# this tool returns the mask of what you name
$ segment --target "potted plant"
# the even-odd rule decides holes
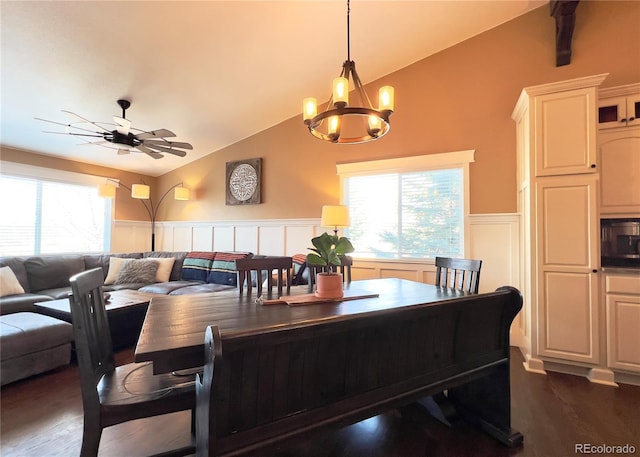
[[[322,298],[339,298],[343,296],[342,286],[343,282],[341,273],[338,273],[336,267],[341,266],[341,257],[355,250],[349,239],[345,237],[338,237],[337,234],[331,235],[325,232],[321,235],[312,239],[313,248],[308,249],[314,252],[307,254],[307,261],[309,265],[320,267],[327,267],[326,271],[318,273],[316,277],[317,288],[316,295]]]

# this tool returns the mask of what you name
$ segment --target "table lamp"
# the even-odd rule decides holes
[[[338,228],[344,228],[350,226],[349,207],[342,205],[325,205],[322,207],[321,226],[326,227],[333,227],[334,233],[337,237]]]

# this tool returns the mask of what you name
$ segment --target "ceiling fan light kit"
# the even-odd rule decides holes
[[[339,77],[334,79],[332,95],[324,112],[318,114],[317,102],[316,98],[311,97],[303,99],[303,120],[312,135],[320,139],[334,143],[347,144],[354,144],[367,142],[375,140],[387,134],[390,128],[389,118],[394,111],[394,88],[390,86],[385,86],[379,89],[378,108],[374,109],[358,75],[355,66],[355,62],[351,60],[350,47],[350,1],[347,0],[347,59],[343,64],[342,71]],[[349,106],[350,79],[352,80],[354,89],[361,106]]]
[[[114,124],[110,124],[90,121],[72,112],[63,110],[67,114],[79,119],[79,122],[66,124],[54,121],[39,118],[35,119],[66,127],[64,132],[44,132],[56,134],[65,134],[77,137],[90,145],[97,145],[117,150],[118,155],[128,154],[132,152],[142,152],[155,159],[160,159],[167,153],[181,157],[186,157],[186,150],[193,150],[192,144],[172,141],[165,139],[177,136],[168,129],[161,129],[149,131],[138,130],[131,127],[131,121],[126,118],[126,110],[132,105],[129,100],[121,99],[116,101],[122,110],[122,117],[113,116]],[[110,130],[105,126],[115,125],[116,129]],[[97,142],[86,138],[101,138]]]

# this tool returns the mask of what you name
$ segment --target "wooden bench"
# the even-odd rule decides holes
[[[254,450],[328,426],[343,426],[419,400],[431,394],[447,390],[449,399],[463,417],[475,423],[505,444],[513,447],[522,442],[522,435],[510,428],[509,329],[512,321],[523,305],[518,289],[503,287],[492,293],[473,295],[452,301],[414,306],[350,316],[328,322],[305,323],[271,329],[262,333],[226,340],[216,327],[208,327],[205,338],[206,362],[202,379],[198,376],[196,383],[197,401],[197,455],[222,456]]]

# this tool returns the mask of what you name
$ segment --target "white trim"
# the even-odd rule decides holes
[[[358,162],[338,164],[336,165],[338,175],[343,176],[349,176],[380,173],[381,172],[400,172],[443,168],[460,167],[466,165],[474,161],[474,156],[475,150],[464,150],[461,151],[395,158]]]
[[[606,99],[608,98],[624,96],[636,94],[640,92],[640,83],[631,84],[609,88],[599,89],[598,93],[599,95],[599,99]]]
[[[156,225],[170,225],[174,226],[195,227],[226,226],[245,226],[249,227],[258,226],[319,226],[320,222],[320,218],[301,218],[297,219],[272,219],[246,220],[194,221],[156,221]],[[133,221],[121,221],[121,223],[128,222],[135,222]],[[146,221],[137,221],[141,223]]]
[[[0,161],[0,174],[10,176],[33,178],[44,180],[67,183],[80,184],[90,186],[97,186],[104,183],[107,178],[104,177],[42,167],[6,161]]]

